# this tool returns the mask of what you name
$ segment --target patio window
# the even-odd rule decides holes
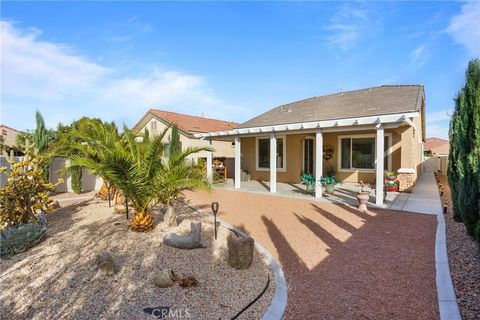
[[[270,138],[257,138],[257,149],[256,170],[270,170]],[[286,151],[284,143],[284,137],[276,137],[277,145],[277,170],[284,171],[286,166]]]
[[[373,136],[352,136],[350,137],[344,137],[340,138],[340,169],[353,170],[359,169],[368,170],[375,170],[376,151],[375,153],[376,145],[376,138]],[[384,170],[388,170],[390,166],[390,155],[389,153],[391,137],[389,136],[384,136]]]

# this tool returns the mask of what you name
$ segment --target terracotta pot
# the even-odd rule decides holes
[[[369,199],[369,192],[365,191],[363,192],[358,192],[356,197],[359,203],[358,209],[362,211],[367,211],[367,206]]]
[[[386,186],[386,191],[393,192],[397,192],[398,190],[398,186],[394,185],[395,186]]]

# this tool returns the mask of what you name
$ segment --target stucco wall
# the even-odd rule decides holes
[[[213,140],[212,145],[214,150],[213,157],[223,157],[230,158],[234,157],[234,146],[231,141],[220,141]],[[146,123],[144,127],[139,131],[144,131],[148,129],[150,134],[155,135],[162,133],[166,129],[167,125],[153,117],[151,117]],[[203,147],[208,146],[208,140],[203,140],[191,138],[180,131],[180,140],[182,143],[182,148],[193,147]],[[207,152],[200,152],[192,156],[189,158],[194,159],[203,158],[207,156]],[[171,129],[169,129],[166,134],[164,140],[165,143],[168,143],[171,133]],[[152,130],[151,123],[156,121],[156,130]]]
[[[391,164],[390,169],[396,172],[403,167],[411,167],[415,164],[421,165],[416,158],[411,156],[418,154],[418,160],[420,156],[420,152],[416,152],[420,146],[412,146],[418,142],[412,138],[413,134],[413,129],[408,126],[394,129],[386,129],[385,134],[391,136],[391,146],[390,150]],[[298,183],[300,180],[300,176],[303,171],[303,141],[307,136],[314,137],[313,134],[286,135],[286,172],[277,171],[277,182]],[[370,135],[376,136],[376,130],[364,130],[366,131],[332,132],[323,134],[324,145],[330,145],[334,147],[333,158],[329,161],[337,170],[336,176],[343,181],[348,182],[357,182],[361,180],[366,182],[375,183],[375,169],[368,172],[360,171],[350,171],[338,169],[339,145],[338,147],[339,136]],[[253,180],[269,180],[269,170],[259,171],[256,168],[256,137],[246,137],[241,139],[242,170],[246,170],[250,173]],[[324,175],[328,168],[328,164],[324,160],[323,169]]]

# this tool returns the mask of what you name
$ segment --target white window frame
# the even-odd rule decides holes
[[[341,140],[347,138],[353,139],[358,138],[374,138],[374,145],[375,143],[374,151],[376,156],[376,134],[375,133],[371,134],[338,135],[338,143],[337,170],[340,172],[369,172],[376,173],[376,168],[371,169],[351,168],[349,169],[341,168],[342,151],[341,148]],[[392,171],[392,156],[393,142],[392,133],[385,133],[383,137],[388,137],[389,145],[387,152],[387,164],[388,162],[387,169],[383,172],[388,172]],[[350,165],[352,165],[352,159],[350,159]],[[352,158],[352,152],[349,153]],[[353,143],[349,146],[352,148]],[[376,165],[376,158],[375,160],[375,167]]]
[[[270,136],[258,136],[257,138],[256,136],[255,151],[256,154],[255,159],[255,163],[256,171],[270,171],[270,168],[262,168],[258,166],[259,161],[259,145],[258,141],[261,139],[266,139],[270,140]],[[286,160],[286,135],[277,135],[279,136],[275,136],[277,140],[279,139],[283,139],[283,154],[282,156],[283,168],[279,168],[277,165],[277,172],[286,172],[287,161]]]
[[[153,119],[152,119],[150,123],[150,130],[153,131],[157,131],[157,121]]]

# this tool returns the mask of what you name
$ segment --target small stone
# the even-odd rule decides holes
[[[168,269],[164,269],[158,274],[154,277],[153,281],[156,286],[161,288],[165,288],[169,287],[173,285],[175,280],[175,276],[172,270]]]
[[[104,253],[99,254],[96,259],[96,265],[97,271],[94,277],[96,279],[104,278],[113,275],[115,272],[114,268],[114,264],[112,256],[107,252],[102,252]]]
[[[190,232],[186,235],[179,235],[175,233],[167,233],[163,239],[163,243],[166,245],[182,249],[192,249],[202,247],[201,240],[201,222],[196,224],[191,222],[190,228]]]

